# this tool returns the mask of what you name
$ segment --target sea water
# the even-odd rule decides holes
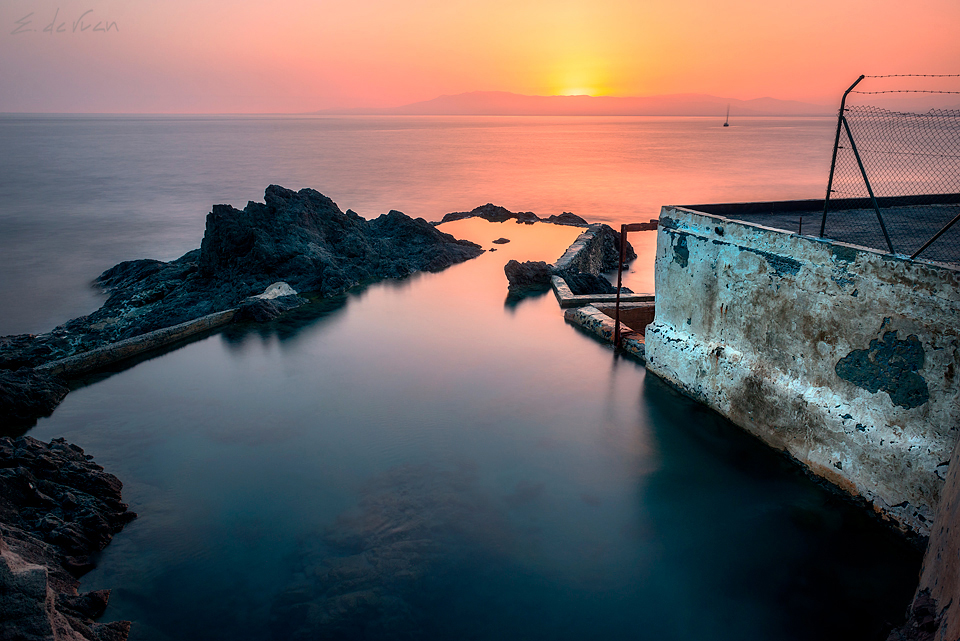
[[[76,442],[124,482],[124,498],[139,515],[100,556],[81,589],[113,589],[105,619],[131,619],[133,639],[453,638],[480,639],[874,639],[901,616],[915,583],[920,554],[848,502],[804,476],[796,466],[566,323],[551,294],[508,303],[502,265],[509,259],[554,261],[577,235],[577,228],[468,220],[444,225],[443,230],[498,250],[441,272],[373,285],[260,326],[236,327],[81,386],[28,434]],[[652,219],[662,204],[819,197],[832,144],[830,119],[753,119],[730,127],[702,118],[499,118],[133,117],[2,116],[0,125],[0,295],[0,333],[44,331],[103,302],[88,282],[119,260],[146,257],[170,259],[198,246],[210,205],[261,199],[266,184],[317,189],[368,218],[395,208],[431,220],[489,202],[546,216],[567,211],[613,223]],[[633,289],[651,291],[654,232],[632,235],[640,255],[629,274]]]

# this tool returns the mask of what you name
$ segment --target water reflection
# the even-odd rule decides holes
[[[351,298],[355,298],[361,295],[363,290],[353,290],[351,294],[312,300],[307,304],[289,311],[280,317],[271,321],[259,323],[251,322],[231,324],[222,330],[221,336],[226,345],[236,350],[242,350],[243,343],[250,338],[256,336],[265,341],[275,338],[281,341],[291,340],[304,330],[321,326],[323,323],[332,321],[341,313]]]
[[[922,551],[841,495],[806,478],[799,466],[700,405],[676,393],[656,377],[648,376],[643,384],[643,403],[663,456],[663,466],[649,478],[637,500],[654,511],[652,523],[663,546],[664,563],[685,573],[665,583],[699,615],[677,625],[677,638],[730,638],[702,624],[706,621],[735,621],[743,637],[782,639],[882,639],[911,598]],[[878,559],[896,560],[890,566]]]
[[[297,582],[279,595],[272,609],[272,634],[274,639],[389,639],[462,638],[464,615],[472,614],[470,628],[477,619],[476,604],[470,604],[462,592],[473,590],[485,568],[501,565],[515,538],[501,502],[481,489],[476,466],[465,464],[453,469],[440,469],[430,464],[398,466],[364,485],[356,508],[341,514],[330,528],[304,546],[302,571]]]
[[[712,414],[659,384],[639,366],[565,323],[552,295],[529,299],[505,313],[503,264],[509,259],[554,261],[579,233],[578,229],[462,221],[456,235],[478,241],[505,236],[513,242],[443,272],[369,287],[353,297],[306,309],[303,317],[278,326],[234,328],[72,392],[51,418],[41,420],[30,435],[46,440],[60,435],[78,444],[124,482],[124,497],[140,515],[109,546],[81,588],[114,590],[106,617],[133,619],[133,641],[291,638],[550,639],[868,639],[883,615],[900,610],[913,586],[918,559],[776,455]],[[535,250],[522,240],[538,231],[566,234]]]

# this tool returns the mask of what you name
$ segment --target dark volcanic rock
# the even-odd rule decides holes
[[[550,287],[552,273],[551,266],[543,261],[528,261],[521,263],[515,260],[510,260],[503,268],[509,284],[509,291],[516,293],[526,291],[541,291]]]
[[[0,434],[7,434],[20,431],[33,425],[39,417],[49,416],[67,394],[69,390],[62,381],[51,375],[26,369],[14,371],[0,369]]]
[[[602,271],[609,271],[618,269],[620,258],[620,251],[621,233],[606,225],[602,225],[601,230],[597,237],[597,242],[600,242],[602,246]],[[637,258],[637,254],[629,241],[626,242],[625,262],[631,261]]]
[[[234,317],[234,322],[250,321],[255,322],[264,322],[275,319],[285,312],[300,306],[307,301],[295,294],[270,298],[252,297],[245,300],[238,306],[236,315]]]
[[[527,223],[531,224],[540,220],[538,216],[532,212],[511,212],[505,208],[488,203],[488,204],[480,206],[469,212],[456,212],[446,214],[438,224],[470,218],[477,217],[482,218],[491,222],[504,222],[511,219],[516,219],[518,223]]]
[[[296,192],[274,185],[266,188],[264,204],[251,202],[241,211],[227,205],[215,205],[208,217],[201,247],[173,261],[139,260],[123,262],[104,272],[95,282],[110,294],[105,304],[91,315],[75,319],[46,334],[11,336],[0,339],[0,369],[30,367],[241,305],[248,297],[260,294],[268,284],[283,280],[299,292],[316,293],[324,297],[340,294],[357,285],[387,278],[401,278],[417,271],[437,271],[484,253],[478,245],[441,232],[422,219],[413,219],[395,210],[369,222],[351,211],[342,212],[333,201],[311,188]],[[275,298],[271,302],[247,303],[240,319],[272,318],[288,304]]]
[[[494,244],[506,244],[510,242],[510,240],[506,238],[499,238],[492,241],[490,241]]]
[[[588,227],[589,223],[585,219],[570,212],[564,212],[560,215],[552,215],[545,219],[545,222],[561,225],[584,227]]]
[[[129,632],[130,622],[94,623],[106,607],[110,592],[103,590],[79,595],[77,576],[93,567],[87,559],[88,555],[101,551],[120,530],[135,516],[121,500],[121,482],[86,457],[80,448],[57,438],[46,444],[29,437],[13,439],[5,437],[0,439],[0,619],[3,623],[0,639],[73,639],[124,640]]]
[[[388,278],[402,278],[416,271],[437,271],[484,253],[480,246],[442,232],[422,219],[413,219],[395,210],[369,222],[350,210],[344,214],[331,199],[310,188],[295,192],[272,184],[265,192],[265,203],[250,202],[242,211],[226,205],[215,205],[207,218],[202,246],[171,262],[144,259],[123,262],[102,273],[95,282],[110,295],[96,312],[70,321],[45,334],[0,337],[0,407],[3,425],[30,425],[36,417],[49,414],[66,393],[56,380],[24,373],[15,375],[5,371],[30,368],[239,306],[238,321],[267,321],[307,301],[295,295],[255,299],[269,284],[286,280],[297,292],[315,293],[322,297],[336,296],[355,286]]]
[[[256,294],[273,281],[283,280],[300,292],[317,292],[324,296],[339,294],[358,284],[386,278],[400,278],[416,271],[437,271],[479,255],[483,251],[476,245],[441,232],[422,219],[412,219],[400,212],[392,211],[372,221],[367,221],[351,211],[343,213],[332,200],[310,188],[295,192],[274,185],[266,188],[265,204],[250,202],[242,212],[227,205],[216,205],[208,216],[199,264],[200,276],[220,282],[253,284],[253,290],[244,295]]]

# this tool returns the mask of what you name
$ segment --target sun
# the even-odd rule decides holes
[[[596,94],[596,90],[589,87],[578,87],[572,88],[564,89],[557,93],[557,95],[566,96],[592,96]]]

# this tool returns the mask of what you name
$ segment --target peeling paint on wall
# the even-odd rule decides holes
[[[673,253],[674,253],[673,260],[683,268],[687,268],[689,257],[689,250],[687,246],[687,237],[683,234],[677,234],[674,236]]]
[[[916,335],[910,335],[904,340],[897,339],[898,331],[886,331],[881,338],[872,340],[867,349],[854,350],[836,363],[835,371],[839,377],[873,393],[881,391],[887,392],[894,404],[908,409],[918,407],[929,401],[929,391],[926,381],[917,372],[924,366],[924,351],[923,346]]]

